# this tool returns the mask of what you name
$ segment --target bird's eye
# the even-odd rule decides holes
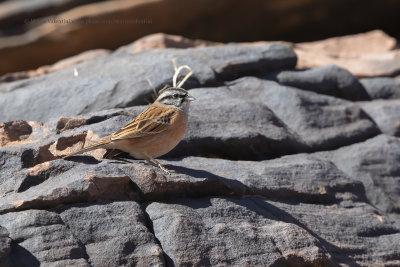
[[[174,98],[178,98],[180,96],[178,94],[174,94],[173,96]]]

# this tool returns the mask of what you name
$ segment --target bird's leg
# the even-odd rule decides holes
[[[169,170],[166,168],[160,163],[155,159],[151,158],[147,159],[147,161],[152,165],[159,168],[163,171],[170,175],[175,171]]]

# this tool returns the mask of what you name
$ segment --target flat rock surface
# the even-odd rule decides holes
[[[399,200],[400,188],[400,167],[397,163],[400,159],[400,142],[399,138],[383,135],[381,135],[364,142],[344,147],[333,151],[316,153],[317,155],[322,156],[331,161],[341,170],[350,176],[362,182],[365,188],[367,197],[372,204],[387,212],[400,212],[400,204]]]
[[[172,84],[172,77],[174,73],[172,59],[176,58],[178,65],[190,65],[195,74],[186,84],[187,88],[217,84],[220,79],[233,79],[249,73],[256,73],[291,68],[295,66],[297,58],[292,49],[286,46],[274,44],[272,45],[246,47],[236,46],[196,48],[185,50],[172,49],[159,51],[151,51],[135,54],[129,52],[129,46],[120,49],[112,54],[87,61],[75,66],[56,72],[26,80],[3,84],[0,88],[2,95],[0,99],[0,121],[6,121],[19,119],[40,121],[45,122],[51,117],[75,115],[112,108],[125,107],[146,103],[145,99],[152,101],[153,88],[160,89],[166,84]]]
[[[65,65],[58,68],[51,66],[40,75],[11,82],[4,81],[0,86],[0,241],[0,266],[323,266],[400,266],[400,184],[399,102],[391,86],[393,79],[371,83],[365,79],[361,81],[346,69],[331,65],[295,71],[296,56],[290,47],[280,44],[237,44],[210,46],[182,49],[158,49],[139,52],[131,44],[110,53],[95,53],[64,61]],[[172,81],[174,59],[193,68],[194,74],[184,85],[197,100],[191,105],[186,135],[177,147],[158,160],[174,173],[169,175],[143,161],[121,154],[119,158],[105,159],[106,149],[100,149],[63,160],[63,156],[96,142],[127,124],[145,108],[146,101],[152,101],[153,87],[158,90]]]

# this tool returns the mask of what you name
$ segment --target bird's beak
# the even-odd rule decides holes
[[[185,98],[185,100],[192,101],[193,101],[197,99],[192,96],[188,94]]]

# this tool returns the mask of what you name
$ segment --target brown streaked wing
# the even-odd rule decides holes
[[[151,105],[151,106],[136,117],[134,121],[123,127],[118,131],[111,135],[111,139],[114,140],[128,138],[136,138],[159,133],[167,130],[176,114],[177,110],[169,108],[160,107],[160,106]]]

